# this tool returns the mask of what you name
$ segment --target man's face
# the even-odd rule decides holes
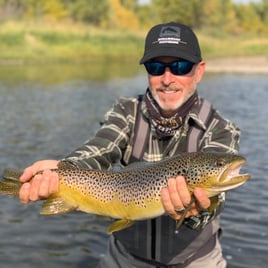
[[[157,76],[148,74],[149,88],[154,98],[160,107],[162,115],[168,117],[174,115],[179,107],[188,100],[191,95],[195,92],[197,85],[201,80],[205,69],[205,63],[206,62],[202,61],[194,65],[192,69],[188,74],[182,75],[176,75],[172,74],[169,67],[166,67],[164,74]],[[179,60],[178,58],[170,57],[159,57],[154,59],[154,61],[165,63],[170,63]]]

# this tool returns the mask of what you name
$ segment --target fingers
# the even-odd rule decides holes
[[[34,176],[30,183],[27,182],[23,184],[20,190],[19,195],[20,201],[25,204],[29,202],[30,201],[36,201],[41,199],[48,198],[50,194],[57,192],[59,188],[59,178],[57,173],[56,172],[52,172],[49,170],[45,170],[42,174],[38,174]]]
[[[57,173],[49,171],[52,169],[57,169],[59,161],[55,160],[42,160],[36,162],[32,165],[26,168],[20,178],[20,181],[23,183],[20,189],[19,193],[19,197],[22,203],[27,203],[30,201],[35,201],[46,198],[52,193],[57,192],[59,187],[59,179]],[[41,174],[37,172],[43,171]]]
[[[161,196],[163,205],[166,211],[173,219],[178,220],[182,217],[183,211],[181,214],[179,211],[184,209],[188,210],[186,217],[194,216],[199,214],[199,211],[206,209],[210,206],[210,201],[201,188],[195,188],[193,196],[191,194],[188,189],[187,184],[183,176],[179,176],[175,178],[170,178],[168,181],[168,186],[161,191]]]
[[[196,205],[199,210],[204,210],[209,208],[211,204],[211,203],[210,199],[207,196],[202,189],[198,188],[194,189],[194,194],[196,201]]]
[[[31,186],[30,183],[24,183],[21,187],[19,193],[19,197],[21,202],[25,204],[27,204],[29,201],[29,194]]]
[[[183,204],[183,207],[188,207],[190,205],[191,201],[191,195],[189,191],[188,190],[187,184],[184,178],[185,177],[180,176],[176,178],[176,189],[178,194],[177,194],[180,198]]]
[[[167,213],[173,218],[176,219],[176,215],[177,217],[175,210],[174,211],[174,206],[171,200],[169,193],[169,189],[167,188],[163,188],[161,191],[161,196],[162,202],[166,212]]]
[[[180,177],[179,177],[175,179],[173,179],[173,178],[168,181],[168,189],[171,203],[173,207],[173,209],[178,209],[184,208],[183,198],[182,197],[180,193],[181,192],[182,192],[181,188],[177,186],[177,180],[179,180],[178,183],[179,185],[181,180],[183,185],[184,181],[184,179]]]
[[[55,193],[59,191],[59,177],[57,173],[55,172],[51,172],[51,179],[49,185],[49,193],[48,193],[49,195]]]
[[[58,191],[58,177],[57,173],[53,172],[50,171],[52,170],[45,170],[42,174],[40,183],[39,187],[38,196],[39,200],[40,198],[42,199],[46,198],[52,193],[54,193]],[[38,177],[37,178],[38,180]]]
[[[42,180],[42,175],[40,174],[41,175],[36,175],[32,181],[29,194],[29,200],[33,201],[37,201],[38,200],[40,187]]]
[[[20,178],[21,183],[22,182],[26,182],[30,180],[34,175],[40,171],[42,171],[46,169],[56,169],[58,166],[58,162],[60,161],[54,160],[42,160],[36,162],[30,166],[26,168],[25,169],[23,173]]]
[[[24,169],[22,176],[21,174],[20,180],[21,182],[25,182],[32,178],[37,172],[38,171],[34,169],[33,166],[32,166],[25,168],[25,171]]]
[[[168,214],[173,218],[178,221],[181,217],[181,215],[176,212],[176,210],[180,210],[185,208],[189,204],[191,200],[191,196],[189,192],[184,178],[180,176],[176,177],[178,178],[171,178],[168,180],[168,184],[167,188],[162,189],[161,194],[162,201],[165,209]],[[188,214],[187,212],[186,216],[190,216]]]

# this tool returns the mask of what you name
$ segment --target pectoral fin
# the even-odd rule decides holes
[[[176,229],[179,229],[181,227],[186,216],[186,215],[190,209],[190,205],[189,207],[187,207],[181,216],[181,218],[177,221],[176,225]]]
[[[121,219],[116,221],[111,224],[107,231],[108,234],[112,234],[111,233],[125,229],[133,225],[134,223],[134,221],[126,219]]]
[[[55,195],[52,195],[43,203],[42,208],[40,212],[41,215],[51,215],[65,213],[69,212],[76,209],[76,207],[72,206],[67,203],[59,196]]]
[[[187,214],[190,210],[192,205],[195,201],[194,195],[193,197],[192,195],[191,200],[189,204],[185,209],[179,220],[176,224],[176,229],[179,229],[182,225],[185,218]]]
[[[211,204],[209,208],[208,207],[208,212],[211,213],[218,207],[219,199],[217,194],[216,196],[210,197]]]

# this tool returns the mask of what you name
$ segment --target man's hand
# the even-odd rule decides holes
[[[21,202],[26,204],[30,201],[35,201],[46,198],[51,194],[58,191],[59,185],[59,178],[57,173],[51,171],[51,169],[58,169],[58,161],[54,160],[43,160],[34,163],[34,164],[26,168],[20,178],[20,180],[23,184],[20,189],[19,196]],[[41,174],[36,174],[40,171],[44,172]],[[28,181],[31,180],[31,182]]]
[[[200,211],[207,209],[210,205],[210,200],[201,188],[196,188],[193,193],[194,201],[193,203],[192,198],[190,193],[187,187],[187,184],[183,176],[179,176],[175,178],[170,178],[168,181],[168,186],[162,189],[161,194],[163,205],[166,211],[173,219],[178,220],[181,218],[180,210],[182,211],[190,205],[190,209],[186,215],[186,217],[194,216],[198,215]]]

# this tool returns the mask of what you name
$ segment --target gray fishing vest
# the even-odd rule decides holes
[[[162,216],[151,220],[138,221],[131,227],[113,234],[115,238],[125,247],[127,251],[135,257],[156,267],[184,267],[195,259],[205,255],[211,251],[215,247],[216,239],[216,233],[219,228],[218,219],[212,221],[214,222],[207,224],[202,230],[194,230],[183,224],[178,231],[176,228],[176,221],[168,216]],[[142,159],[145,150],[146,144],[150,129],[148,123],[144,120],[140,110],[141,102],[140,97],[137,112],[134,133],[134,143],[132,154],[132,161]],[[199,148],[198,144],[203,134],[203,130],[192,125],[189,130],[186,152],[196,152]],[[199,113],[199,118],[208,124],[214,111],[210,103],[206,100],[202,100],[202,104]]]

